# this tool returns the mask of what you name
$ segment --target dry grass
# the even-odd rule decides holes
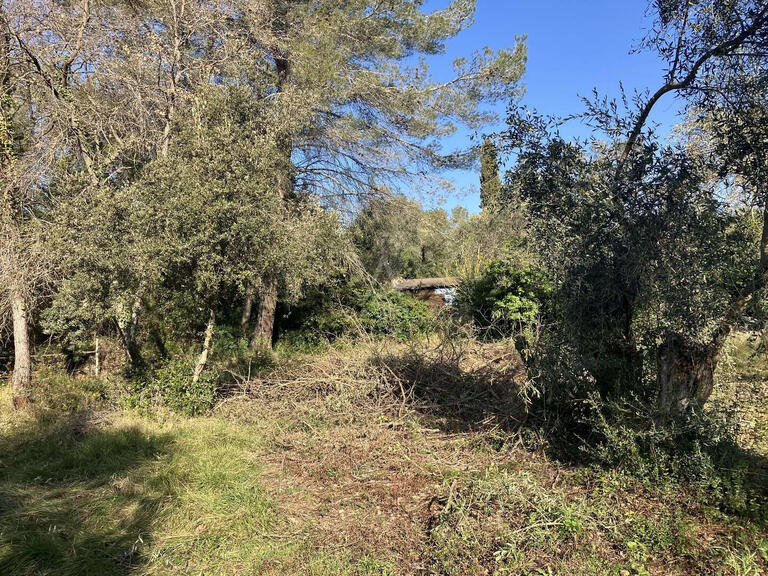
[[[720,512],[676,484],[650,486],[622,474],[559,464],[523,446],[520,426],[525,420],[525,382],[516,359],[503,347],[462,346],[458,349],[374,344],[333,348],[323,355],[286,358],[234,396],[222,401],[209,417],[189,419],[166,415],[143,416],[114,410],[84,419],[12,419],[3,396],[0,423],[0,574],[343,574],[375,575],[429,574],[708,575],[764,575],[768,560],[768,532],[761,522]]]
[[[254,384],[248,397],[222,405],[217,413],[228,419],[264,422],[267,441],[262,455],[269,493],[292,533],[303,533],[327,553],[340,551],[357,558],[375,558],[395,574],[532,574],[536,573],[605,574],[627,570],[629,574],[756,574],[765,569],[766,531],[747,520],[720,515],[674,484],[655,490],[621,474],[562,466],[526,449],[515,430],[525,419],[524,403],[515,392],[523,384],[514,359],[500,365],[504,350],[494,347],[430,352],[404,347],[375,348],[333,351],[324,356],[299,358]],[[302,573],[302,560],[284,569]]]

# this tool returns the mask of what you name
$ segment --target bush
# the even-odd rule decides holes
[[[535,324],[552,291],[551,285],[542,271],[529,265],[520,265],[510,255],[490,263],[479,278],[467,284],[459,294],[459,305],[487,337],[517,337],[521,346],[529,345],[533,338],[530,332],[531,327]]]
[[[260,370],[273,365],[274,361],[274,356],[271,350],[263,347],[249,348],[249,339],[247,335],[241,334],[239,328],[235,328],[222,324],[215,329],[214,344],[206,371],[218,373],[219,382],[224,386],[230,383],[227,379],[243,379],[253,375]]]
[[[367,289],[351,288],[335,295],[335,300],[317,300],[310,309],[296,309],[293,313],[295,329],[289,331],[284,338],[289,344],[300,349],[313,350],[327,342],[331,342],[344,336],[365,334],[376,336],[389,336],[401,342],[418,335],[431,332],[434,315],[425,303],[409,295],[393,291],[378,291]]]
[[[93,408],[108,403],[111,396],[109,382],[90,376],[72,376],[61,371],[48,368],[43,368],[36,376],[34,399],[36,407],[61,412],[76,412]]]
[[[288,348],[306,352],[312,352],[322,348],[326,344],[351,333],[360,333],[360,325],[354,310],[350,308],[337,303],[325,303],[306,314],[295,329],[289,331],[281,340]]]
[[[369,292],[363,301],[359,313],[361,323],[367,332],[374,334],[391,336],[399,341],[404,341],[420,334],[424,334],[430,331],[432,321],[434,317],[427,304],[409,295],[398,292],[392,291],[383,293]]]
[[[202,374],[197,382],[193,384],[193,363],[188,356],[170,358],[158,368],[143,376],[138,376],[130,381],[131,389],[127,399],[129,405],[145,408],[153,403],[158,402],[177,412],[190,416],[200,415],[211,409],[215,399],[218,387],[218,375],[215,371],[207,370]]]
[[[656,413],[639,403],[602,403],[595,394],[588,402],[590,416],[584,423],[590,431],[580,448],[594,462],[604,467],[619,468],[655,485],[673,479],[692,487],[708,500],[730,512],[753,516],[768,513],[760,485],[763,472],[755,468],[748,456],[737,446],[738,416],[728,411],[710,413],[690,410],[658,425]]]
[[[198,415],[207,411],[213,406],[217,388],[217,375],[209,370],[203,372],[197,382],[193,382],[191,364],[183,359],[176,361],[170,361],[155,373],[154,387],[159,391],[165,402],[172,410],[191,416]]]

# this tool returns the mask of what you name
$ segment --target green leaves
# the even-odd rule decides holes
[[[543,271],[533,266],[523,263],[514,250],[509,250],[505,256],[490,263],[483,274],[463,289],[461,306],[469,311],[480,329],[493,337],[523,336],[520,343],[525,343],[526,331],[537,322],[553,291],[552,284]]]

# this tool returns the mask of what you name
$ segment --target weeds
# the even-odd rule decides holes
[[[110,575],[237,574],[397,575],[532,574],[605,575],[762,574],[768,565],[768,534],[760,513],[764,504],[723,485],[723,492],[754,507],[754,515],[703,497],[693,482],[681,482],[659,468],[652,476],[633,471],[627,461],[612,467],[557,463],[542,450],[530,451],[533,438],[544,448],[553,440],[530,414],[533,407],[523,398],[525,383],[500,344],[480,347],[466,339],[440,345],[371,343],[352,347],[341,341],[321,355],[293,354],[257,368],[248,383],[219,398],[204,417],[116,410],[108,385],[106,394],[94,383],[52,378],[35,415],[17,419],[8,408],[8,395],[0,397],[0,574],[98,574]],[[58,398],[66,398],[67,412],[53,410]]]

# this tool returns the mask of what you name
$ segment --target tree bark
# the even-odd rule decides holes
[[[246,291],[244,301],[243,310],[240,323],[240,329],[242,334],[247,334],[252,312],[253,301],[255,296],[254,288],[250,285]]]
[[[28,311],[22,294],[17,288],[12,286],[10,293],[10,298],[13,326],[14,348],[14,366],[12,382],[12,399],[14,408],[22,409],[31,404],[32,369],[28,325]]]
[[[16,135],[13,128],[13,110],[12,101],[16,85],[12,76],[11,57],[11,33],[3,5],[0,4],[0,182],[2,186],[0,201],[0,221],[2,225],[0,232],[0,271],[1,279],[7,288],[7,296],[11,307],[13,330],[14,354],[14,367],[12,379],[12,400],[14,408],[19,409],[26,407],[31,401],[31,385],[32,379],[29,341],[28,312],[22,288],[23,276],[19,268],[19,221],[22,213],[19,191],[15,183],[17,155],[14,151],[14,142]]]
[[[100,342],[98,336],[95,339],[95,348],[94,352],[95,364],[94,368],[96,377],[100,377]]]
[[[714,373],[721,356],[722,347],[694,342],[678,334],[671,334],[666,340],[658,353],[658,367],[659,407],[663,413],[680,413],[690,407],[700,407],[704,405],[712,393],[714,382]]]
[[[205,368],[207,363],[209,354],[212,346],[213,337],[215,325],[215,314],[213,309],[209,309],[209,319],[206,328],[204,338],[203,347],[194,371],[192,382],[196,385]]]
[[[131,314],[126,322],[122,322],[118,321],[119,330],[123,340],[128,361],[130,365],[135,367],[140,361],[140,354],[136,340],[138,329],[138,322],[140,313],[143,306],[143,298],[145,290],[145,286],[140,286],[134,297],[131,309]]]
[[[272,344],[277,303],[278,289],[278,278],[273,276],[269,276],[263,280],[262,290],[259,295],[259,305],[256,325],[249,346],[252,350],[259,346],[271,348]],[[284,132],[277,135],[277,143],[278,155],[275,168],[276,172],[275,192],[283,202],[293,192],[292,138],[289,133]],[[276,47],[273,51],[277,76],[277,87],[278,93],[283,91],[290,78],[291,72],[290,62],[286,55]],[[277,26],[283,26],[282,21]]]
[[[250,343],[250,348],[254,349],[258,347],[271,348],[275,321],[278,290],[278,284],[277,279],[273,277],[265,279],[264,284],[260,293],[256,323]]]
[[[183,0],[179,3],[171,2],[172,18],[171,32],[172,36],[172,55],[169,65],[169,85],[165,92],[166,102],[164,117],[164,125],[157,156],[162,158],[166,157],[168,153],[172,127],[176,113],[178,90],[182,75],[182,33],[181,26],[185,17],[186,1]]]
[[[736,295],[707,344],[696,343],[676,334],[670,335],[658,352],[658,367],[657,380],[659,391],[659,406],[662,412],[680,412],[695,402],[700,407],[707,401],[712,391],[714,382],[714,373],[722,354],[726,341],[742,317],[744,311],[755,295],[768,285],[768,201],[764,207],[759,261],[757,262],[754,280],[747,289]]]

